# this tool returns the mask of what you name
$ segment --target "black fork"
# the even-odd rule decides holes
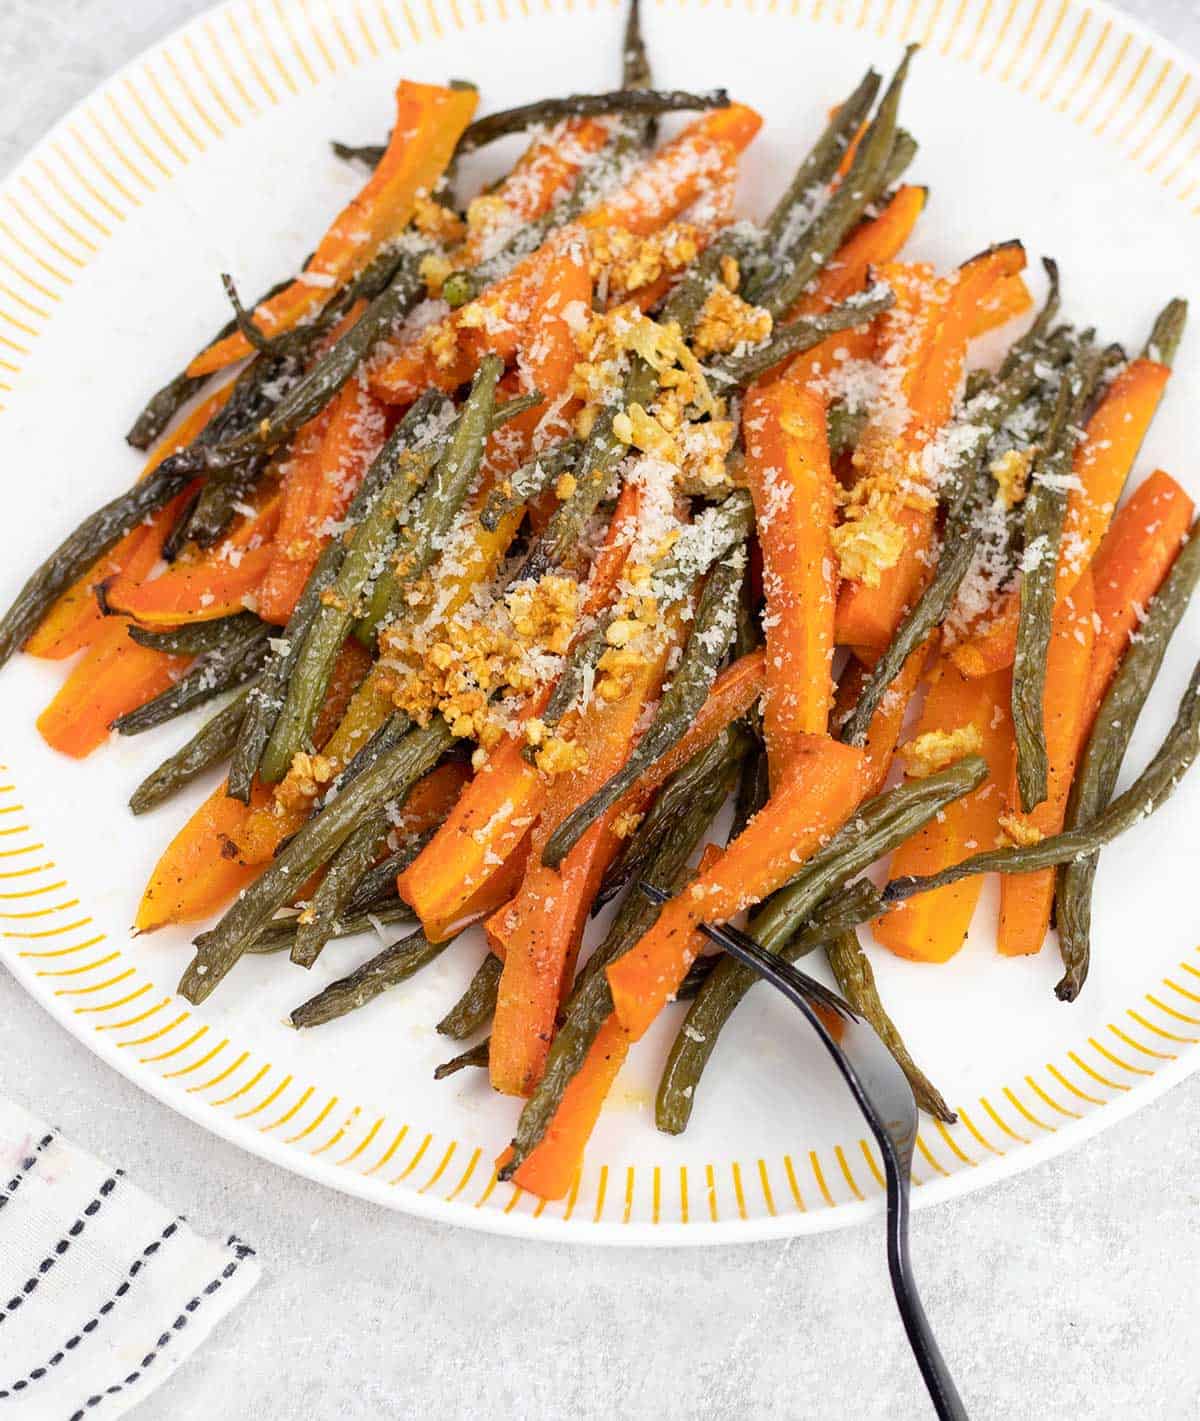
[[[911,1167],[919,1114],[908,1080],[876,1032],[841,997],[734,927],[699,925],[708,938],[771,983],[806,1017],[837,1065],[880,1148],[885,1170],[887,1201],[887,1244],[889,1271],[897,1304],[914,1354],[940,1421],[967,1421],[967,1415],[923,1309],[912,1273],[908,1229]],[[657,903],[667,902],[667,895],[644,881],[640,890]],[[822,1018],[816,1006],[829,1013],[829,1021]]]

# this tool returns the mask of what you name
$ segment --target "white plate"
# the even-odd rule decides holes
[[[548,1206],[494,1180],[492,1161],[509,1136],[517,1107],[466,1075],[435,1086],[430,1071],[449,1051],[431,1028],[479,960],[478,946],[461,946],[392,996],[346,1020],[301,1036],[284,1026],[285,1011],[360,955],[364,944],[333,946],[309,978],[271,961],[250,961],[200,1010],[171,995],[189,950],[182,930],[131,941],[127,926],[151,863],[203,791],[135,822],[122,805],[147,768],[182,741],[181,727],[110,745],[80,766],[46,749],[32,724],[63,671],[21,656],[2,673],[5,788],[0,797],[0,954],[37,1001],[106,1060],[183,1114],[285,1167],[395,1208],[480,1228],[585,1242],[714,1243],[838,1227],[880,1208],[880,1179],[857,1117],[818,1049],[773,994],[757,991],[728,1028],[684,1138],[657,1135],[648,1108],[675,1016],[640,1045],[617,1085],[570,1198]],[[97,91],[54,130],[0,190],[0,464],[6,472],[1,595],[6,601],[38,557],[86,511],[130,481],[138,465],[121,436],[144,396],[226,318],[216,273],[230,269],[251,292],[294,267],[360,176],[328,155],[327,139],[376,140],[388,129],[396,78],[475,77],[489,109],[558,91],[612,87],[617,71],[621,17],[615,5],[499,0],[236,0],[185,28]],[[1018,236],[1062,263],[1068,312],[1137,348],[1156,309],[1172,294],[1194,295],[1200,84],[1195,65],[1094,0],[890,0],[669,2],[650,6],[646,28],[660,83],[698,88],[719,83],[766,112],[767,126],[745,161],[745,202],[760,211],[828,111],[869,63],[891,68],[905,38],[923,40],[902,115],[923,146],[913,172],[933,193],[911,252],[949,266],[995,240]],[[1200,1064],[1200,960],[1193,943],[1198,776],[1153,821],[1104,855],[1094,972],[1079,1004],[1055,1002],[1056,951],[1013,962],[994,954],[989,913],[953,963],[932,969],[873,953],[882,991],[916,1054],[961,1114],[955,1129],[925,1125],[917,1165],[920,1205],[971,1189],[1059,1152],[1153,1098]],[[1199,492],[1185,420],[1197,383],[1200,337],[1190,337],[1138,471],[1163,464]],[[1130,758],[1140,764],[1167,724],[1200,640],[1200,611],[1179,632]]]

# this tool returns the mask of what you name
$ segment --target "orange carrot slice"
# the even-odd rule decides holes
[[[329,406],[318,448],[289,462],[283,475],[281,524],[257,598],[259,613],[265,620],[285,625],[322,551],[332,537],[364,475],[388,435],[384,408],[358,380],[352,380],[341,389]]]
[[[1189,529],[1194,510],[1193,501],[1173,478],[1159,469],[1150,475],[1116,514],[1093,560],[1092,571],[1097,619],[1095,644],[1088,679],[1080,744],[1090,735],[1095,715],[1145,609],[1166,576]]]
[[[111,722],[169,688],[187,666],[187,659],[172,656],[140,646],[128,636],[128,623],[122,618],[113,618],[101,630],[86,654],[36,721],[39,732],[50,746],[74,758],[84,758],[108,738]]]
[[[279,519],[280,498],[271,495],[253,517],[247,517],[234,532],[213,550],[192,561],[179,560],[159,577],[139,582],[121,574],[106,589],[107,606],[149,626],[177,625],[184,622],[212,620],[242,611],[261,583],[273,557],[270,542]]]
[[[339,214],[318,245],[304,272],[283,290],[256,308],[253,321],[267,338],[277,336],[297,325],[302,319],[324,306],[332,292],[365,268],[386,242],[400,235],[412,215],[418,193],[434,189],[478,103],[476,90],[454,89],[402,80],[396,89],[396,116],[385,154],[358,195]],[[239,331],[207,348],[188,367],[189,376],[208,374],[251,354],[251,346]]]
[[[513,1179],[518,1186],[541,1198],[554,1200],[567,1194],[578,1172],[584,1149],[611,1088],[628,1053],[629,1036],[611,1014],[601,1027],[579,1070],[569,1082],[543,1138],[514,1174]]]
[[[833,698],[832,671],[836,578],[832,539],[836,493],[828,450],[824,401],[804,385],[783,378],[748,394],[743,415],[747,478],[754,502],[766,600],[766,633],[764,729],[773,783],[785,774],[797,738],[826,732]]]
[[[1092,573],[1085,571],[1071,592],[1056,608],[1046,671],[1045,698],[1045,734],[1049,762],[1048,797],[1024,818],[1042,837],[1061,831],[1080,742],[1080,733],[1085,717],[1085,701],[1094,641],[1094,601]],[[998,948],[1006,956],[1033,954],[1040,950],[1049,927],[1054,895],[1055,869],[1022,875],[1004,875],[1001,879],[1001,903]],[[1014,766],[1009,796],[1010,805],[1019,805]]]
[[[861,799],[866,761],[864,752],[822,736],[812,736],[797,746],[790,774],[709,872],[699,875],[665,906],[656,923],[631,950],[606,969],[618,1019],[635,1041],[641,1037],[682,981],[703,941],[695,926],[702,921],[719,924],[762,899],[793,877],[802,861],[851,816]]]
[[[644,161],[620,190],[581,218],[582,225],[590,228],[621,227],[637,235],[649,234],[675,217],[699,197],[708,185],[723,178],[732,157],[746,149],[762,126],[762,117],[754,110],[738,103],[699,117]]]
[[[905,461],[916,459],[951,417],[977,308],[999,282],[1021,272],[1025,264],[1024,250],[1016,243],[991,249],[961,266],[951,279],[935,284],[931,293],[913,292],[902,283],[896,309],[884,315],[885,328],[894,330],[904,364],[902,389],[907,408],[907,422],[895,448],[880,440],[880,455]],[[901,506],[896,520],[903,533],[903,550],[896,564],[883,572],[877,586],[850,580],[842,586],[837,613],[837,639],[840,644],[878,648],[886,646],[903,616],[932,573],[929,554],[937,515],[933,498],[917,507]],[[918,331],[914,339],[912,304],[916,299]]]
[[[138,932],[149,932],[166,925],[202,921],[214,915],[258,874],[257,866],[244,860],[238,840],[250,814],[264,803],[270,791],[256,786],[249,806],[227,796],[224,782],[213,791],[177,833],[155,866],[139,904],[135,924]]]
[[[939,662],[914,735],[949,734],[974,727],[980,737],[980,749],[989,765],[989,776],[975,791],[952,803],[895,851],[889,872],[891,876],[937,872],[995,844],[1012,764],[1011,679],[1004,671],[985,678],[967,679],[944,657]],[[984,881],[978,875],[904,901],[873,925],[876,938],[898,955],[923,961],[945,962],[959,950],[966,937]]]

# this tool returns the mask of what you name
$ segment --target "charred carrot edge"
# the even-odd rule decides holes
[[[1080,741],[1080,730],[1086,714],[1085,699],[1094,640],[1094,597],[1091,571],[1084,571],[1072,592],[1057,607],[1047,660],[1045,710],[1049,776],[1047,798],[1024,817],[1043,838],[1062,829]],[[1026,874],[1002,876],[998,951],[1007,956],[1038,953],[1048,932],[1054,896],[1055,869]],[[1019,804],[1014,771],[1008,800],[1012,806]]]
[[[1069,491],[1060,559],[1057,571],[1056,596],[1062,598],[1070,589],[1098,548],[1170,377],[1170,367],[1139,357],[1115,377],[1090,419],[1073,461],[1073,473],[1080,486]],[[967,675],[982,675],[1013,663],[1020,602],[1013,592],[989,616],[985,627],[957,645],[952,654],[956,665]]]
[[[303,317],[325,305],[332,287],[341,286],[366,266],[385,241],[403,229],[412,213],[418,193],[432,190],[449,162],[461,134],[471,120],[478,101],[476,90],[452,89],[402,80],[396,90],[396,116],[385,154],[360,192],[341,212],[321,240],[303,275],[256,309],[253,320],[265,337],[275,337],[295,327]],[[191,378],[211,373],[251,354],[251,346],[239,331],[209,347],[192,361],[186,372]]]
[[[1144,611],[1170,569],[1189,530],[1194,510],[1192,499],[1170,475],[1158,469],[1142,482],[1115,516],[1091,564],[1097,620],[1096,637],[1085,699],[1085,717],[1080,736],[1081,746],[1090,734],[1095,714]]]
[[[766,599],[764,730],[773,783],[784,776],[796,737],[826,732],[833,698],[832,673],[836,576],[831,534],[835,515],[835,489],[826,434],[826,403],[809,389],[788,379],[749,394],[742,419],[747,452],[746,474],[754,501]]]
[[[789,776],[710,870],[696,878],[665,906],[653,928],[626,954],[606,969],[618,1019],[635,1041],[640,1038],[681,983],[703,941],[695,926],[701,921],[719,924],[764,898],[796,874],[798,865],[852,814],[861,799],[866,765],[866,753],[824,737],[812,736],[798,746]]]
[[[892,876],[939,871],[995,843],[1011,770],[1013,748],[1009,705],[1011,690],[1009,673],[1003,671],[986,678],[966,679],[944,656],[939,662],[914,735],[951,734],[973,727],[979,737],[979,747],[989,765],[989,776],[975,791],[952,803],[894,852],[889,872]],[[877,939],[899,956],[930,962],[945,962],[959,950],[967,935],[982,888],[982,877],[973,877],[906,901],[872,925]]]

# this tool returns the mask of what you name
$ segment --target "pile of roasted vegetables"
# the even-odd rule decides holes
[[[912,52],[886,85],[871,71],[837,109],[765,222],[734,219],[737,162],[762,120],[721,93],[655,92],[633,8],[622,89],[477,117],[474,86],[401,83],[387,146],[337,151],[372,171],[302,269],[246,311],[227,277],[234,318],[144,409],[128,442],[153,451],[139,481],[83,522],[31,578],[0,624],[0,656],[80,657],[38,725],[49,744],[74,757],[224,696],[223,706],[133,794],[140,814],[222,764],[226,775],[161,856],[137,912],[139,930],[209,919],[179,990],[199,1004],[251,953],[283,953],[308,968],[333,940],[405,922],[419,925],[294,1010],[293,1024],[311,1028],[368,1005],[483,923],[488,947],[472,983],[437,1028],[467,1046],[438,1076],[473,1066],[525,1104],[501,1175],[546,1198],[565,1193],[626,1051],[672,1001],[691,1000],[663,1074],[656,1122],[683,1131],[722,1027],[755,980],[731,958],[703,954],[698,925],[749,913],[749,932],[788,959],[822,950],[844,994],[881,1029],[927,1111],[953,1119],[884,1014],[856,928],[903,957],[942,963],[964,942],[987,870],[1001,873],[1000,953],[1038,953],[1055,912],[1069,1001],[1086,977],[1097,851],[1165,800],[1197,752],[1200,671],[1161,750],[1128,790],[1113,795],[1136,719],[1200,572],[1190,497],[1162,471],[1119,500],[1168,378],[1187,312],[1170,302],[1136,359],[1058,318],[1058,271],[1035,314],[1020,242],[999,243],[945,274],[899,257],[928,196],[903,180],[917,147],[897,118]],[[459,156],[514,131],[530,137],[513,170],[463,207],[454,188]],[[1016,320],[1022,332],[992,368],[968,359],[973,339]],[[624,894],[603,940],[578,963],[588,915]],[[730,796],[736,807],[725,844],[705,843]],[[889,854],[892,880],[879,890],[864,871]],[[697,114],[660,142],[662,114]],[[636,888],[643,880],[673,894],[662,909]]]

